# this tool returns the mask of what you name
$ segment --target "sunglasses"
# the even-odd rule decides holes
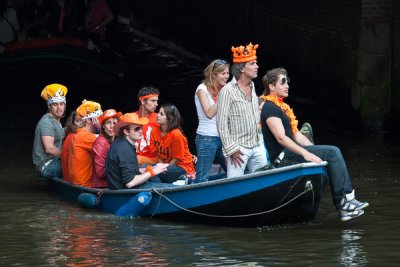
[[[290,78],[288,77],[283,77],[280,82],[281,85],[285,85],[283,84],[288,83],[289,85],[290,81]]]
[[[130,128],[130,130],[133,130],[135,132],[139,132],[142,128],[142,126],[138,126],[134,128]]]
[[[215,61],[213,67],[212,71],[213,70],[215,69],[215,67],[222,65],[227,65],[228,63],[226,60],[218,59],[216,60]]]

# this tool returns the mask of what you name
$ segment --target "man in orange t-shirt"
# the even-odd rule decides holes
[[[140,118],[146,117],[149,121],[148,124],[144,125],[142,129],[143,134],[140,140],[136,141],[135,145],[139,166],[144,165],[157,163],[157,156],[155,152],[150,148],[151,144],[151,133],[153,129],[159,127],[159,125],[156,121],[157,115],[156,110],[158,106],[158,97],[160,93],[158,89],[148,86],[140,89],[138,93],[139,106],[139,110],[135,112]]]
[[[68,176],[71,183],[87,187],[92,187],[92,160],[91,149],[93,144],[96,139],[96,135],[94,133],[98,123],[97,118],[102,115],[101,105],[92,101],[88,101],[84,100],[77,110],[77,114],[82,118],[82,128],[78,129],[76,134],[73,136],[69,147],[70,151],[68,165],[69,163],[69,172]]]

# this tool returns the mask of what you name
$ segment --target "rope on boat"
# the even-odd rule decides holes
[[[311,181],[307,181],[305,184],[305,189],[309,188],[309,191],[312,191],[312,205],[314,205],[314,202],[315,198],[314,193],[313,186]],[[282,203],[285,198],[286,200],[286,198],[296,186],[301,179],[300,177],[299,179],[297,179],[295,183],[291,188],[281,200],[278,204]]]
[[[285,195],[278,203],[278,205],[281,204],[292,191],[296,186],[297,184],[301,179],[297,179],[293,186],[291,186],[291,188]]]
[[[277,210],[287,205],[303,195],[311,191],[313,192],[313,204],[314,202],[314,192],[313,187],[311,182],[307,183],[306,184],[303,192],[299,193],[298,195],[282,204],[270,210],[254,213],[238,215],[218,215],[208,214],[187,209],[181,206],[170,199],[166,196],[162,194],[163,193],[156,190],[158,189],[152,189],[153,191],[154,192],[160,196],[157,207],[155,211],[151,217],[153,217],[156,212],[158,208],[160,203],[161,197],[165,199],[173,205],[180,209],[193,214],[205,216],[209,217],[222,218],[235,218],[248,217],[266,214]],[[286,194],[283,199],[288,195]],[[281,200],[279,203],[283,202]]]
[[[101,201],[100,200],[104,193],[104,189],[99,189],[99,191],[97,193],[97,201]]]

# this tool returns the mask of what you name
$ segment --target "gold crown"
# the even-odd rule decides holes
[[[98,117],[102,115],[101,105],[99,103],[92,101],[87,101],[85,98],[82,102],[82,103],[76,110],[76,111],[80,116],[84,118],[93,117]]]
[[[56,84],[52,84],[48,85],[42,90],[41,95],[42,98],[47,101],[52,98],[54,98],[65,97],[68,91],[67,87],[66,87],[63,85],[55,83]]]
[[[256,53],[256,49],[257,49],[259,45],[258,44],[254,45],[251,43],[249,43],[246,47],[242,46],[236,47],[238,48],[232,47],[231,50],[233,53],[233,61],[234,63],[238,63],[249,62],[257,59]]]

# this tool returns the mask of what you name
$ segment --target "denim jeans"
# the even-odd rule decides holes
[[[222,143],[220,137],[216,136],[207,136],[196,134],[196,138],[195,140],[197,155],[196,172],[196,176],[195,183],[204,182],[208,180],[206,176],[210,170],[215,159],[225,171],[226,167],[225,158],[222,152]]]
[[[176,187],[176,186],[170,183],[162,183],[159,178],[155,177],[152,177],[152,178],[139,185],[135,186],[134,189],[149,189],[154,188],[156,189],[161,188],[165,188]]]
[[[54,158],[47,166],[43,166],[43,165],[38,168],[38,172],[41,177],[49,179],[50,178],[54,177],[63,178],[62,170],[61,159],[59,158]]]
[[[160,178],[163,183],[172,183],[176,181],[181,175],[186,174],[186,172],[182,167],[175,165],[169,165],[167,168],[167,172],[158,174],[157,176]]]
[[[328,171],[329,183],[331,191],[333,203],[338,211],[340,208],[340,201],[346,194],[351,193],[353,189],[351,180],[349,175],[348,170],[343,157],[341,153],[340,149],[334,146],[326,145],[315,145],[311,146],[306,146],[303,148],[319,157],[323,160],[328,162]],[[287,165],[287,161],[294,163],[301,163],[305,162],[303,157],[288,150],[284,149],[285,154],[284,159],[279,166]]]

